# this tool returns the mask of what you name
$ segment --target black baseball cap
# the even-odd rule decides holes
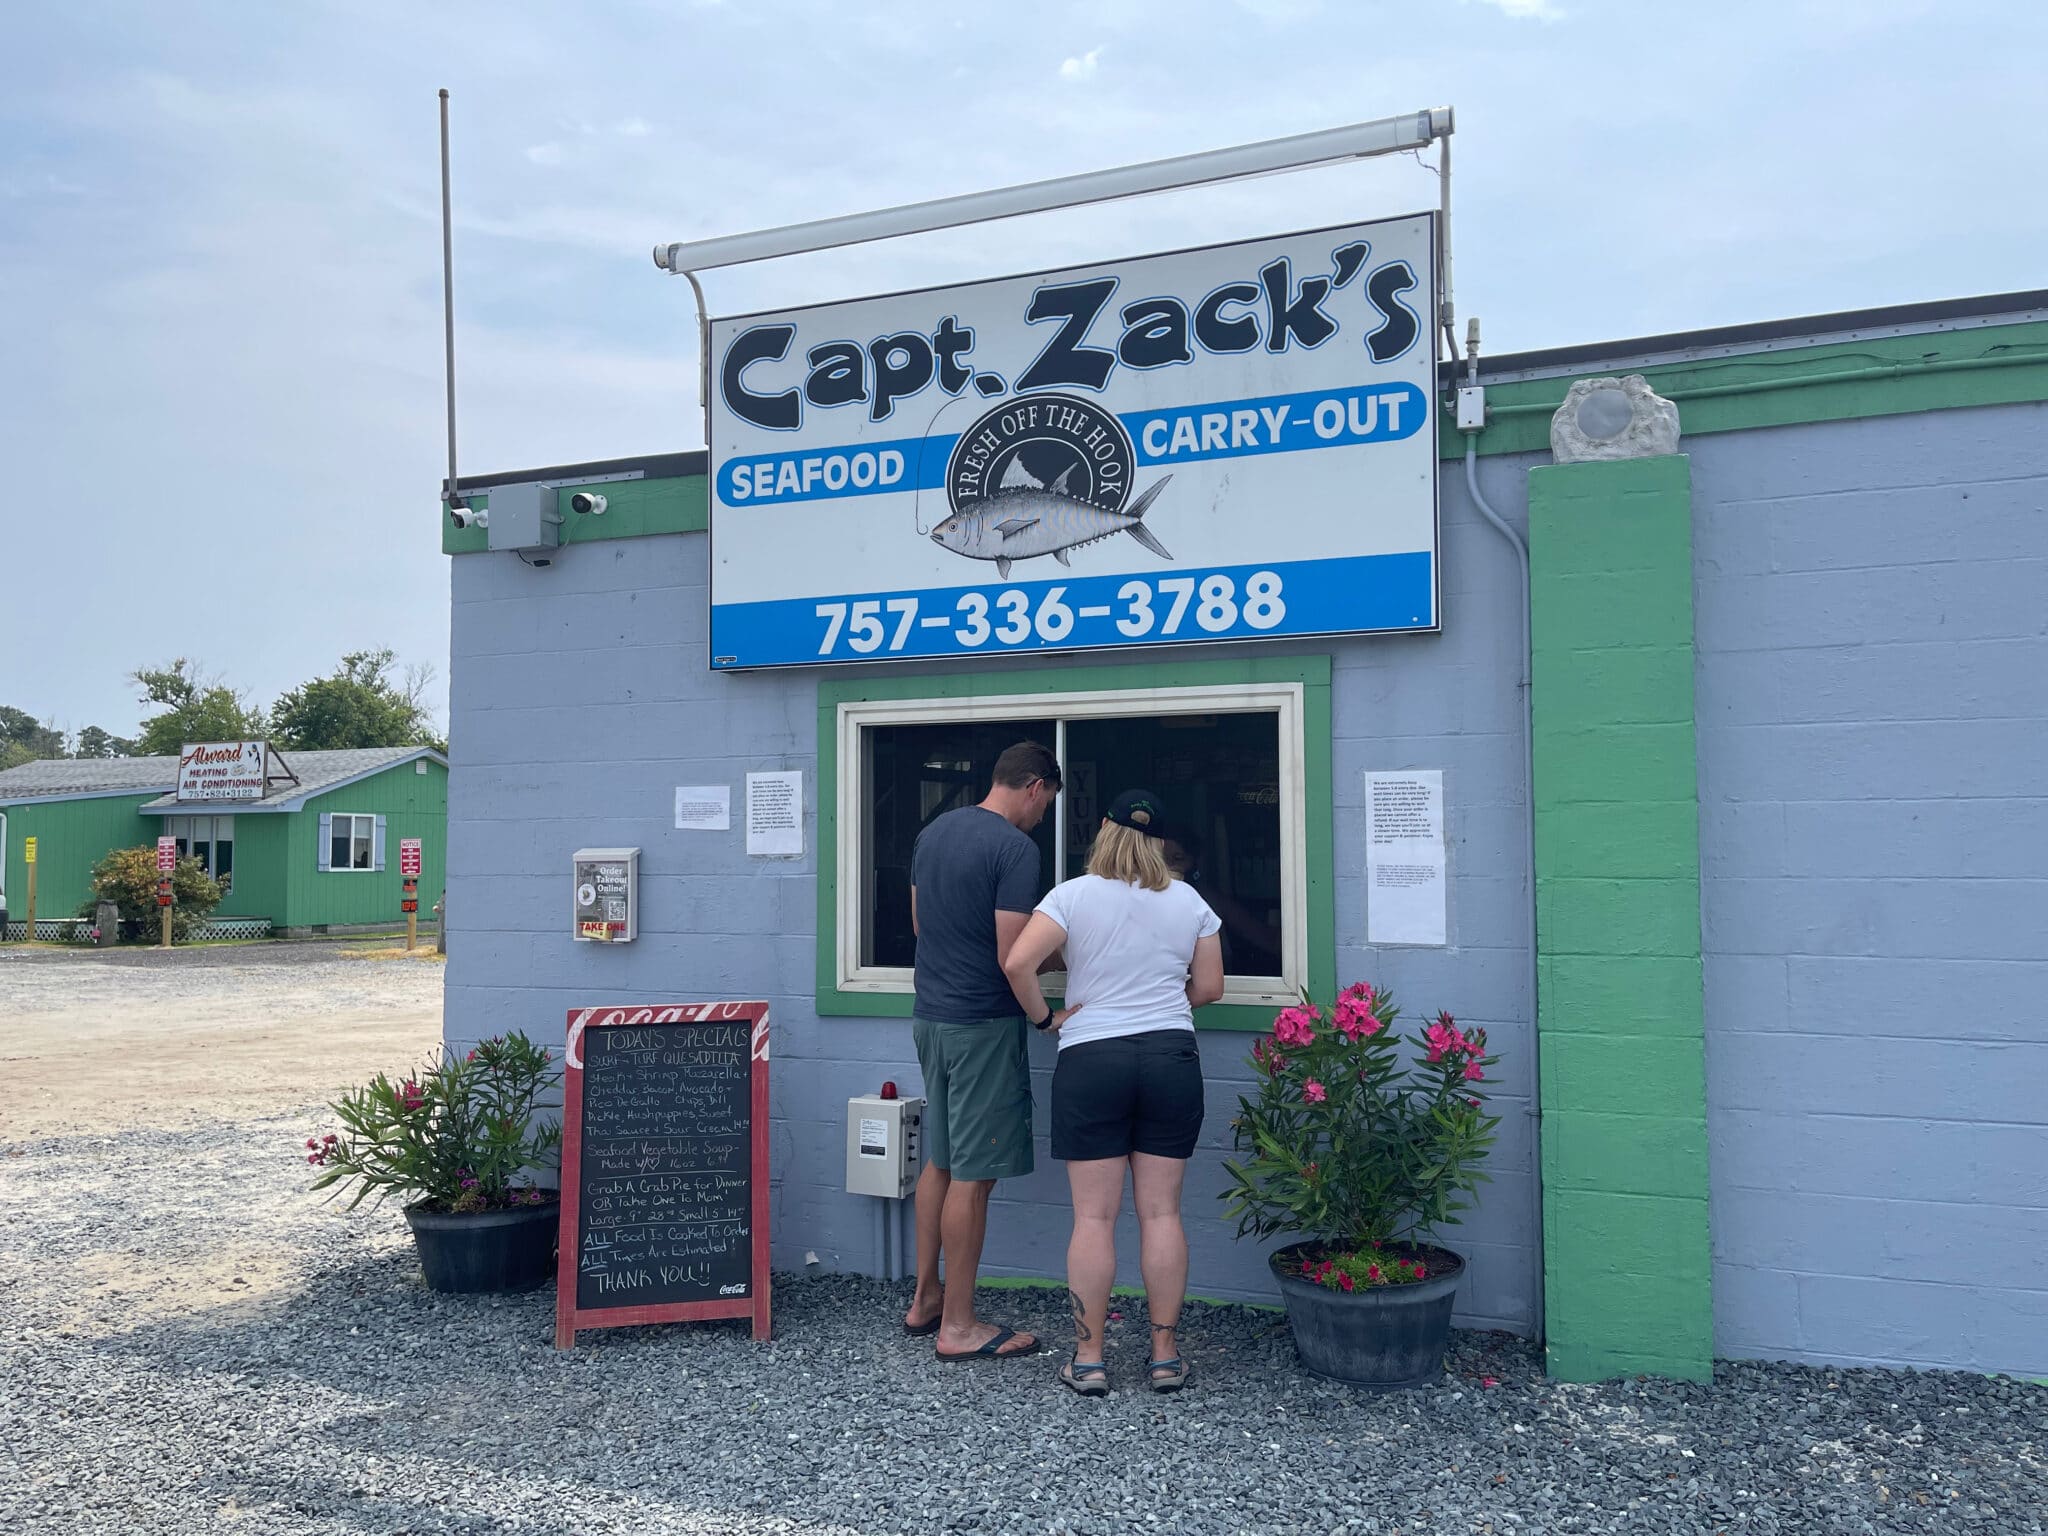
[[[1142,833],[1150,837],[1162,839],[1170,835],[1170,824],[1163,803],[1157,795],[1146,789],[1130,789],[1119,795],[1110,805],[1105,814],[1110,822]]]

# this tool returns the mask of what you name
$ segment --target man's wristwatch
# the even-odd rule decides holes
[[[1033,1021],[1032,1027],[1036,1030],[1044,1031],[1050,1028],[1056,1016],[1054,1011],[1049,1010],[1043,1020]]]

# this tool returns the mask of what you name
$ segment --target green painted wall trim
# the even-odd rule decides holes
[[[1648,367],[1639,370],[1657,392],[1679,403],[1683,436],[1938,410],[2048,400],[2048,322],[2029,322],[1831,344]],[[1548,451],[1550,418],[1575,379],[1611,376],[1622,369],[1590,364],[1580,372],[1551,378],[1487,385],[1488,425],[1479,436],[1478,452],[1488,454]],[[1463,458],[1467,441],[1446,409],[1439,447],[1444,458]]]
[[[112,849],[154,845],[160,830],[154,818],[142,817],[138,808],[162,793],[154,789],[146,793],[51,799],[21,803],[0,802],[0,811],[6,814],[6,846],[0,853],[4,863],[4,880],[0,880],[11,922],[25,921],[28,905],[28,872],[24,857],[24,839],[37,837],[37,919],[74,917],[91,895],[91,867]]]
[[[912,1004],[908,995],[843,992],[837,988],[835,891],[837,886],[837,708],[842,702],[985,697],[1023,692],[1054,693],[1288,682],[1302,683],[1309,987],[1316,996],[1327,999],[1336,991],[1334,896],[1334,792],[1330,702],[1331,666],[1328,655],[1147,663],[930,676],[871,675],[849,680],[825,678],[818,682],[818,838],[816,1007],[819,1016],[910,1017]],[[1213,1006],[1197,1012],[1198,1028],[1253,1032],[1271,1028],[1273,1011],[1251,1006]]]
[[[1657,392],[1680,402],[1683,433],[1693,435],[1934,410],[2048,400],[2048,322],[2030,322],[1780,350],[1641,369]],[[708,481],[704,475],[606,483],[608,510],[602,518],[579,517],[567,507],[572,488],[557,492],[563,544],[705,530],[708,524]],[[1589,364],[1580,374],[1488,386],[1488,425],[1477,441],[1481,455],[1547,451],[1549,419],[1575,378],[1610,376],[1616,369]],[[455,529],[437,501],[443,553],[453,555],[487,551],[486,529]],[[1442,414],[1441,457],[1462,459],[1467,443],[1448,408]],[[487,508],[488,492],[471,497]]]
[[[1712,1321],[1700,951],[1698,820],[1694,728],[1690,462],[1675,456],[1617,463],[1542,466],[1529,475],[1545,1285],[1548,1370],[1564,1380],[1591,1380],[1638,1373],[1711,1380]]]
[[[708,517],[708,480],[702,475],[609,482],[591,488],[604,493],[608,508],[602,516],[578,515],[568,505],[578,486],[556,491],[556,510],[563,520],[560,531],[562,544],[705,530]],[[442,506],[436,503],[445,555],[485,552],[488,548],[488,530],[474,527],[456,530]],[[487,509],[490,495],[485,491],[464,498]]]

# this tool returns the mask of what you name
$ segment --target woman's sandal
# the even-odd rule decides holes
[[[1107,1396],[1110,1390],[1106,1363],[1102,1361],[1087,1363],[1080,1362],[1077,1355],[1059,1370],[1059,1378],[1071,1391],[1086,1397]]]
[[[1187,1366],[1179,1357],[1165,1360],[1147,1361],[1147,1379],[1151,1390],[1157,1393],[1177,1392],[1185,1385],[1189,1372]]]

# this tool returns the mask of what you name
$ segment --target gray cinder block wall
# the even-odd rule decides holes
[[[1692,438],[1704,960],[1716,1342],[1725,1356],[1974,1367],[2048,1375],[2048,765],[2048,406],[2033,404],[1927,413]]]
[[[612,1002],[765,996],[773,1004],[773,1264],[791,1272],[814,1252],[823,1267],[873,1272],[879,1259],[873,1204],[843,1193],[845,1100],[893,1078],[907,1094],[919,1084],[907,1020],[820,1018],[815,1011],[816,671],[711,676],[706,665],[706,539],[694,533],[568,546],[548,569],[531,570],[506,553],[452,559],[450,931],[445,1034],[458,1047],[510,1027],[557,1039],[570,1007]],[[1531,1053],[1522,865],[1516,567],[1511,551],[1467,504],[1456,467],[1445,466],[1443,634],[1350,640],[1332,644],[1338,977],[1392,987],[1413,1018],[1444,1008],[1486,1029],[1504,1058],[1495,1102],[1505,1118],[1480,1209],[1448,1238],[1472,1258],[1458,1316],[1466,1325],[1532,1330],[1535,1288],[1528,1069]],[[1441,767],[1447,778],[1452,947],[1374,952],[1364,945],[1362,772]],[[1217,1032],[1202,1036],[1210,1115],[1184,1200],[1193,1250],[1192,1289],[1213,1296],[1275,1299],[1259,1248],[1236,1241],[1216,1198],[1249,1035]],[[746,771],[802,769],[806,779],[806,856],[799,862],[748,860],[739,828],[726,835],[675,832],[671,809],[676,786],[728,782],[740,801]],[[1059,1275],[1069,1226],[1065,1178],[1044,1147],[1051,1042],[1036,1042],[1040,1168],[998,1188],[983,1267],[991,1275]],[[568,859],[578,846],[641,847],[641,938],[618,949],[572,943],[568,930]],[[1489,460],[1482,469],[1490,500],[1517,519],[1530,458]],[[1126,1227],[1123,1280],[1136,1283],[1135,1232]]]

